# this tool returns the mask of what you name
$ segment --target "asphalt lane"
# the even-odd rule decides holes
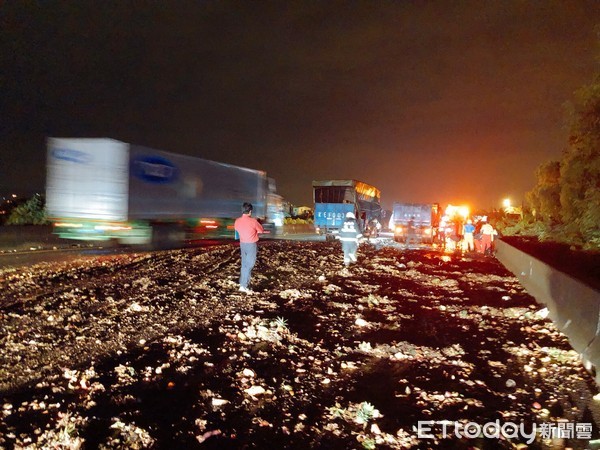
[[[85,244],[79,244],[69,247],[59,247],[34,243],[29,244],[21,244],[18,249],[6,248],[0,251],[0,269],[17,269],[44,262],[54,262],[69,261],[77,259],[119,254],[149,252],[153,250],[144,247],[128,246],[97,246]],[[289,234],[263,235],[260,240],[284,240],[307,241],[324,241],[326,237],[312,233],[305,234]],[[207,247],[235,242],[231,239],[205,239],[187,242],[182,248]]]

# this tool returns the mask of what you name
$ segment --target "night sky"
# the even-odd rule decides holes
[[[352,177],[379,187],[385,207],[394,201],[464,203],[481,208],[499,207],[504,196],[519,202],[535,183],[534,171],[542,162],[559,158],[567,142],[564,103],[573,99],[573,91],[590,82],[598,71],[599,48],[596,28],[600,22],[600,1],[399,1],[341,2],[165,1],[148,2],[108,1],[41,2],[25,1],[0,2],[0,191],[42,192],[45,184],[45,137],[108,137],[146,146],[264,170],[277,181],[279,193],[296,205],[312,204],[311,180]]]

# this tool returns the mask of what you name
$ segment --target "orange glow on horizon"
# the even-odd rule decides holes
[[[464,219],[468,218],[470,214],[470,209],[469,207],[465,205],[457,206],[450,204],[446,207],[445,214],[448,217],[460,216]]]

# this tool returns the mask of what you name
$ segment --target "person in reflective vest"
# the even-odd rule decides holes
[[[357,262],[357,258],[356,254],[358,249],[359,241],[362,235],[355,217],[354,213],[348,212],[337,237],[341,242],[344,255],[344,265],[347,266]]]

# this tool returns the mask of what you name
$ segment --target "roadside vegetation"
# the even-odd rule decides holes
[[[311,218],[296,218],[290,217],[284,219],[284,224],[287,225],[296,225],[300,224],[304,225],[313,223],[313,219]]]
[[[11,210],[7,220],[6,221],[6,225],[44,225],[49,223],[46,212],[44,199],[40,194],[36,194],[24,202],[16,206]]]
[[[569,138],[560,160],[547,161],[540,165],[536,171],[537,184],[526,196],[527,210],[518,222],[503,222],[503,234],[510,235],[537,236],[540,241],[552,241],[567,244],[587,250],[600,250],[600,72],[591,84],[583,87],[576,92],[574,102],[568,106],[568,120]]]

